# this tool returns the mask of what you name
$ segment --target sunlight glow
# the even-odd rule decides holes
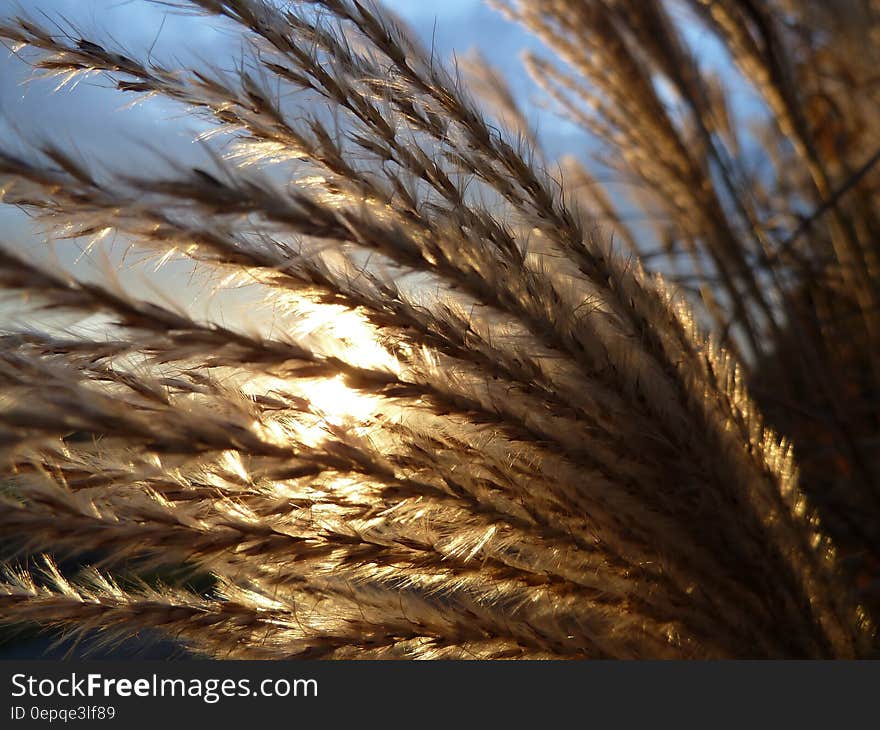
[[[375,415],[379,399],[373,396],[367,396],[346,386],[341,375],[331,379],[315,381],[305,388],[307,396],[317,411],[323,415],[327,422],[333,425],[343,425],[350,422],[365,422]]]
[[[247,396],[270,395],[285,399],[301,399],[309,405],[296,414],[289,413],[254,426],[265,436],[279,445],[294,439],[307,446],[316,447],[327,441],[333,429],[343,428],[357,437],[366,434],[382,403],[381,397],[366,394],[347,386],[343,375],[320,378],[287,378],[259,373],[240,386]],[[285,305],[292,317],[283,324],[290,339],[326,356],[332,356],[358,367],[394,372],[399,372],[400,364],[377,340],[374,330],[361,314],[341,306],[317,304],[297,296]]]
[[[302,334],[314,337],[321,350],[328,354],[336,356],[357,367],[381,369],[399,374],[400,366],[396,358],[378,342],[373,328],[362,315],[341,305],[316,304],[300,299],[295,306],[298,319],[297,328]]]

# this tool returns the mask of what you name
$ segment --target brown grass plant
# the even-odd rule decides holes
[[[606,146],[595,168],[573,155],[552,167],[502,76],[476,56],[464,67],[505,132],[447,69],[382,10],[359,0],[321,0],[279,5],[266,0],[190,0],[183,6],[237,29],[248,43],[235,68],[171,66],[26,12],[2,22],[0,37],[41,74],[68,84],[92,76],[108,79],[126,100],[164,96],[210,124],[211,169],[163,160],[155,172],[140,174],[81,159],[52,140],[0,148],[0,188],[4,202],[23,208],[58,238],[97,242],[112,233],[152,260],[186,260],[219,289],[253,286],[283,324],[262,330],[198,314],[169,300],[138,298],[108,270],[101,281],[90,280],[6,246],[0,249],[0,290],[39,312],[101,319],[98,329],[4,326],[0,351],[0,462],[6,482],[0,519],[8,573],[0,586],[0,620],[119,640],[144,631],[165,634],[195,653],[224,658],[560,658],[865,657],[874,652],[878,563],[877,396],[877,178],[867,161],[877,145],[876,80],[844,52],[849,33],[874,50],[879,25],[855,21],[819,34],[823,3],[777,1],[533,0],[497,4],[546,43],[548,56],[527,55],[525,65],[559,110]],[[766,123],[743,139],[724,80],[703,69],[681,33],[685,11],[719,41],[767,106]],[[648,234],[631,226],[618,196],[598,182],[611,173],[657,224]],[[752,172],[742,149],[758,144],[771,173]],[[195,575],[210,577],[209,588],[193,588]],[[312,100],[293,109],[291,95]]]

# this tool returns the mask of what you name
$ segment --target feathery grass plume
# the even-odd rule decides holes
[[[24,15],[0,24],[0,36],[41,73],[67,82],[101,73],[127,98],[165,97],[211,123],[213,168],[190,168],[170,160],[155,174],[140,176],[81,161],[54,142],[32,143],[24,153],[0,148],[3,199],[36,217],[58,238],[99,240],[112,232],[159,261],[190,259],[196,272],[225,289],[249,281],[277,318],[271,328],[236,326],[172,303],[138,299],[107,270],[104,282],[87,281],[5,247],[0,252],[0,290],[25,296],[32,309],[96,319],[100,327],[6,327],[0,358],[0,458],[9,483],[0,517],[10,568],[0,591],[0,619],[120,637],[147,630],[167,633],[197,653],[220,657],[291,658],[855,657],[871,652],[874,626],[839,567],[836,550],[801,491],[790,445],[766,429],[746,390],[744,373],[721,346],[700,333],[687,305],[634,261],[620,257],[528,147],[530,132],[510,137],[488,122],[458,82],[381,10],[357,0],[315,0],[282,7],[265,0],[190,0],[185,7],[237,28],[250,49],[234,69],[173,67]],[[632,139],[652,142],[675,204],[695,218],[688,234],[723,275],[725,297],[744,340],[760,351],[759,322],[784,330],[726,210],[727,199],[707,183],[709,171],[655,108],[631,108],[615,97]],[[156,569],[212,575],[209,592],[148,581]],[[559,2],[519,10],[540,34]],[[598,14],[609,58],[626,60],[611,21]],[[45,554],[45,576],[15,566],[15,557]],[[65,575],[60,560],[75,557],[94,563],[78,575]],[[638,92],[651,86],[633,59],[626,68]],[[311,108],[291,107],[290,95],[313,100]],[[548,89],[568,83],[548,69]],[[498,97],[515,122],[513,99]]]
[[[876,73],[880,8],[876,2],[823,3],[810,0],[689,0],[675,3],[596,0],[573,4],[552,0],[493,0],[493,4],[545,40],[550,53],[525,55],[525,65],[563,114],[603,144],[589,171],[576,162],[567,165],[569,184],[584,186],[585,198],[593,197],[597,178],[632,192],[592,206],[628,244],[640,250],[642,263],[695,296],[690,298],[725,347],[739,355],[743,373],[769,423],[796,443],[803,486],[838,546],[848,581],[877,617],[880,607],[880,463],[877,459],[878,365],[878,165],[880,146]],[[635,205],[655,226],[651,232],[625,219]]]

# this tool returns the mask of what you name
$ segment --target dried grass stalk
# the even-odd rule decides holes
[[[352,0],[322,0],[285,10],[263,0],[191,0],[189,7],[237,25],[253,49],[235,72],[168,67],[22,16],[0,26],[0,34],[44,73],[68,81],[97,72],[111,78],[123,96],[165,96],[212,122],[229,139],[210,171],[168,163],[166,174],[140,177],[84,163],[54,144],[32,145],[24,156],[0,149],[3,200],[28,210],[59,237],[99,239],[112,230],[152,257],[190,257],[199,272],[230,288],[247,279],[290,326],[263,333],[199,317],[174,304],[140,301],[118,282],[89,283],[5,249],[0,254],[0,288],[27,296],[34,308],[103,318],[99,335],[37,327],[5,331],[0,356],[0,455],[9,484],[0,523],[14,555],[47,554],[48,578],[12,568],[0,591],[0,618],[122,637],[142,629],[167,633],[196,651],[219,657],[497,658],[660,657],[853,657],[870,651],[873,626],[839,572],[835,550],[801,492],[790,446],[764,427],[737,366],[721,347],[699,333],[691,312],[656,278],[616,253],[527,148],[524,121],[519,139],[496,131],[453,78],[378,9]],[[750,307],[741,315],[776,322],[717,199],[698,184],[705,164],[661,156],[669,185],[705,211],[697,226],[713,221],[708,247],[734,301]],[[132,574],[182,567],[214,576],[210,594],[132,582]],[[668,122],[618,102],[623,112],[645,124],[630,135],[685,154]],[[296,91],[317,96],[335,119],[291,109],[284,95]],[[98,554],[100,570],[63,576],[57,559]],[[544,17],[521,10],[526,21],[545,33]]]

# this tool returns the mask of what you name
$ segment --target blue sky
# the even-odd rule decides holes
[[[99,77],[53,94],[54,81],[23,83],[30,73],[29,66],[0,48],[0,134],[4,147],[16,148],[19,133],[29,140],[52,139],[86,159],[99,160],[116,169],[148,171],[156,148],[195,165],[203,161],[204,149],[191,143],[200,123],[188,116],[176,104],[156,98],[132,109],[123,109],[132,99],[102,86]],[[41,21],[68,23],[84,37],[121,46],[138,58],[150,54],[167,66],[197,66],[206,61],[226,67],[242,53],[241,32],[202,16],[169,14],[166,7],[143,0],[0,0],[0,17],[15,14],[18,7]],[[407,22],[423,43],[449,62],[476,48],[505,75],[538,133],[550,160],[567,153],[585,155],[591,147],[587,137],[534,102],[542,95],[528,78],[519,59],[522,49],[541,47],[535,38],[491,9],[483,0],[387,0],[385,4]],[[0,240],[41,252],[45,247],[24,216],[0,205]],[[718,60],[718,49],[706,44],[705,35],[693,25],[687,34],[704,61]],[[76,257],[76,249],[67,246],[60,252],[66,264]]]
[[[185,138],[189,130],[184,123],[168,123],[179,116],[179,106],[151,102],[131,112],[118,113],[118,108],[128,101],[89,82],[54,95],[52,82],[22,84],[30,69],[0,48],[0,134],[10,122],[32,135],[40,134],[63,141],[65,137],[91,153],[90,145],[95,139],[111,158],[132,152],[131,139],[155,137],[161,121],[162,134]],[[219,64],[241,53],[241,36],[219,28],[212,19],[167,13],[167,8],[144,0],[14,0],[0,3],[0,17],[14,14],[19,7],[37,19],[67,22],[84,35],[98,40],[111,39],[139,57],[148,51],[168,65],[197,65],[204,59]],[[519,59],[522,49],[540,47],[540,42],[517,25],[508,21],[481,0],[387,0],[384,4],[406,21],[425,46],[432,47],[448,63],[476,48],[504,74],[545,143],[550,158],[555,157],[583,141],[570,125],[533,103],[541,95],[526,74]]]
[[[79,150],[82,155],[130,165],[145,164],[151,153],[135,140],[160,140],[163,148],[193,149],[190,141],[194,122],[181,115],[179,106],[156,99],[130,110],[120,110],[130,99],[122,98],[117,92],[101,88],[98,78],[53,94],[54,82],[43,81],[23,83],[30,73],[28,66],[0,48],[0,133],[8,144],[16,145],[17,131],[29,139],[50,138]],[[167,13],[167,9],[143,0],[17,0],[0,3],[0,17],[14,15],[19,8],[38,20],[68,23],[87,37],[99,40],[110,39],[140,57],[149,51],[167,65],[186,64],[198,65],[202,59],[221,64],[241,53],[241,37],[220,28],[212,19]],[[529,35],[478,0],[392,0],[386,4],[408,23],[426,46],[434,46],[438,55],[450,61],[476,47],[493,63],[500,67],[526,105],[536,94],[519,62],[520,49],[536,43]],[[0,212],[0,221],[6,221],[5,239],[18,230],[18,223],[10,220],[8,213]],[[540,124],[542,131],[559,123],[543,114]],[[538,123],[538,110],[532,109],[529,117]]]
[[[125,108],[132,99],[103,86],[99,76],[55,92],[57,81],[41,80],[25,82],[32,74],[28,65],[0,47],[0,138],[5,149],[17,150],[21,137],[33,142],[49,138],[83,158],[115,169],[144,171],[154,160],[153,148],[198,165],[205,150],[191,141],[200,124],[173,103],[156,98],[130,109]],[[242,52],[241,34],[205,17],[167,13],[167,9],[143,0],[0,0],[0,18],[22,12],[42,22],[59,22],[85,37],[125,49],[138,58],[150,54],[167,66],[197,66],[205,60],[225,67]],[[565,125],[529,104],[536,92],[518,60],[521,49],[537,44],[531,36],[490,9],[482,0],[392,0],[385,4],[406,21],[425,46],[434,48],[437,56],[450,61],[474,48],[502,70],[529,111],[529,117],[540,128],[553,155],[567,145]],[[0,242],[25,249],[39,260],[51,253],[40,233],[21,212],[0,204]],[[62,242],[50,250],[67,266],[75,267],[78,276],[100,278],[99,265],[81,256],[76,242]],[[165,290],[170,287],[194,305],[185,274],[163,269],[159,281]],[[141,276],[132,283],[142,296],[147,296],[149,287]],[[0,320],[8,308],[0,302]]]
[[[198,63],[199,58],[219,62],[240,50],[240,40],[210,19],[167,14],[165,8],[143,0],[25,0],[19,3],[10,3],[0,16],[13,14],[16,4],[37,19],[64,19],[90,37],[113,39],[137,55],[151,48],[154,56],[172,65],[174,61]],[[478,0],[445,0],[438,2],[411,0],[391,0],[387,5],[407,21],[425,45],[432,45],[446,60],[475,48],[504,70],[516,90],[527,100],[531,87],[519,63],[518,54],[522,48],[536,43],[529,35]],[[51,84],[19,85],[27,71],[22,63],[2,52],[0,56],[0,117],[54,133],[59,123],[69,135],[82,139],[81,133],[95,132],[98,125],[105,140],[108,129],[114,129],[116,120],[111,117],[114,103],[119,104],[119,94],[108,94],[80,85],[74,92],[50,95]],[[145,117],[125,115],[125,124],[130,133],[137,135],[139,123],[152,124],[156,115],[162,116],[164,109],[151,106]]]
[[[195,122],[172,103],[155,99],[132,110],[120,111],[132,98],[101,87],[99,78],[52,94],[53,82],[22,83],[29,75],[29,67],[0,48],[0,136],[14,146],[17,134],[3,134],[12,127],[31,139],[50,138],[79,150],[83,156],[136,166],[147,164],[152,153],[137,141],[148,139],[183,155],[198,151],[190,142]],[[78,33],[101,42],[109,39],[140,58],[148,53],[168,66],[199,66],[204,60],[228,67],[230,60],[241,56],[241,33],[205,17],[168,13],[168,8],[145,0],[0,0],[0,17],[11,15],[20,7],[38,20],[70,23]],[[519,59],[523,48],[541,48],[537,39],[490,8],[483,0],[386,0],[385,4],[404,19],[426,46],[433,46],[437,55],[448,62],[476,48],[506,76],[533,126],[537,129],[550,160],[567,153],[584,154],[589,148],[589,140],[575,128],[535,102],[542,96],[528,77]],[[696,25],[684,23],[690,42],[699,50],[701,62],[718,61],[719,52]],[[746,91],[736,102],[742,110],[748,106]],[[0,222],[9,217],[0,211]]]
[[[57,81],[29,81],[30,67],[0,47],[0,133],[4,146],[15,148],[21,135],[28,140],[52,139],[86,159],[106,161],[111,167],[140,168],[150,164],[153,152],[142,143],[146,139],[157,146],[196,163],[201,149],[191,143],[198,122],[182,113],[180,106],[157,98],[131,109],[122,109],[133,99],[102,87],[98,77],[52,93]],[[0,3],[0,17],[14,15],[23,8],[26,14],[40,21],[68,24],[85,37],[125,48],[137,58],[149,53],[167,66],[198,65],[204,60],[224,66],[241,54],[241,34],[205,17],[168,13],[165,7],[143,0],[14,0]],[[539,94],[519,62],[520,52],[527,47],[535,48],[539,43],[517,25],[506,20],[481,0],[390,0],[384,4],[404,19],[426,47],[433,47],[439,57],[450,63],[475,48],[504,73],[541,136],[550,158],[584,145],[584,138],[563,121],[531,103]],[[40,250],[34,232],[23,216],[0,205],[0,239]]]

